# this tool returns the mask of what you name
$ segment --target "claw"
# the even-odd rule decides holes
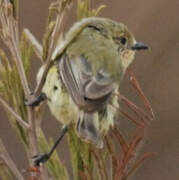
[[[35,166],[39,166],[47,161],[49,158],[50,157],[48,153],[44,153],[46,154],[41,154],[33,156],[32,159],[34,163]]]
[[[25,100],[25,105],[30,106],[37,106],[43,101],[47,99],[47,97],[45,93],[41,93],[40,95],[36,97],[31,99],[32,100],[26,101]]]

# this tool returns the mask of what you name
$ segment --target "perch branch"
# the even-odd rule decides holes
[[[50,67],[51,62],[51,58],[57,44],[57,39],[58,41],[59,34],[61,27],[62,22],[68,6],[67,6],[69,2],[67,1],[65,2],[59,2],[59,4],[58,9],[59,13],[56,19],[56,23],[54,29],[52,33],[51,40],[49,46],[49,50],[45,65],[45,68],[41,79],[37,85],[37,86],[34,93],[34,97],[37,97],[40,93],[42,88],[45,81],[46,76]],[[67,3],[65,4],[62,3]]]
[[[12,4],[8,1],[1,1],[0,6],[0,22],[2,30],[2,35],[5,45],[8,47],[13,58],[14,63],[16,64],[19,75],[24,92],[27,99],[29,98],[31,94],[28,83],[24,68],[22,59],[21,54],[19,40],[19,34],[18,23],[16,19],[14,18],[13,13],[13,9]],[[38,153],[38,146],[35,129],[35,121],[34,123],[35,117],[35,110],[31,107],[27,107],[28,119],[29,129],[28,127],[29,139],[29,151],[31,155],[32,156]]]

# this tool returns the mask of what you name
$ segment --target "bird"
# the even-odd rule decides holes
[[[65,126],[72,124],[74,125],[77,135],[84,141],[93,145],[98,148],[103,148],[104,145],[103,138],[114,125],[115,118],[117,114],[117,109],[114,107],[119,107],[118,97],[113,94],[120,92],[120,85],[127,69],[133,61],[135,56],[136,51],[149,49],[147,45],[141,42],[136,41],[134,36],[123,23],[117,22],[107,18],[97,17],[88,17],[74,24],[66,34],[63,40],[60,41],[53,54],[51,65],[46,78],[42,91],[46,95],[49,108],[54,117]],[[42,66],[39,71],[37,77],[38,82],[42,76],[45,66]]]

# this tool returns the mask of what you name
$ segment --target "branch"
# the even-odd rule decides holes
[[[32,45],[34,48],[34,50],[38,58],[43,62],[42,57],[43,49],[41,45],[35,37],[29,30],[25,28],[24,31],[24,32],[26,35],[29,41]]]
[[[141,121],[142,120],[147,124],[149,124],[148,120],[149,122],[151,119],[149,115],[141,108],[139,107],[134,103],[124,96],[125,95],[120,94],[120,98],[122,102],[126,104],[139,118],[140,116]],[[143,117],[144,115],[144,119]]]
[[[146,153],[138,160],[127,174],[126,176],[121,179],[124,180],[128,180],[134,172],[136,170],[142,165],[144,161],[148,159],[154,155],[155,155],[155,153],[149,152],[147,153]]]
[[[58,9],[59,12],[57,17],[56,19],[56,23],[53,31],[52,34],[49,46],[49,50],[45,65],[45,66],[42,77],[41,78],[38,84],[37,85],[36,90],[35,88],[34,97],[40,96],[39,95],[40,93],[46,78],[48,71],[50,67],[52,55],[54,51],[57,44],[57,41],[59,37],[59,33],[61,29],[62,20],[63,20],[65,14],[68,7],[67,5],[70,4],[70,1],[63,1],[65,2],[61,1],[63,2],[59,2]]]
[[[1,30],[2,34],[1,35],[4,42],[7,47],[8,47],[13,58],[13,60],[17,68],[18,72],[25,95],[27,99],[31,96],[31,93],[28,84],[27,78],[25,72],[21,55],[20,47],[19,42],[19,34],[18,23],[16,19],[14,18],[13,13],[13,9],[12,4],[8,1],[1,1],[0,6],[0,23],[2,31]],[[38,146],[35,128],[35,110],[31,107],[27,107],[27,112],[29,128],[27,129],[28,131],[29,143],[29,147],[28,151],[30,156],[34,156],[33,155],[38,153]]]
[[[149,122],[151,119],[149,115],[142,109],[136,105],[131,101],[128,99],[123,95],[118,93],[114,93],[114,95],[118,96],[119,99],[129,107],[129,109],[131,109],[137,116],[138,118],[139,116],[140,120],[146,124],[149,124]]]
[[[4,105],[5,110],[6,110],[13,115],[16,119],[23,127],[27,129],[28,127],[29,129],[29,124],[24,121],[17,113],[18,112],[15,112],[5,100],[0,96],[0,102],[2,105],[3,107]]]
[[[117,107],[113,104],[110,105],[112,106],[117,110],[119,110],[121,114],[125,117],[126,117],[138,126],[143,126],[143,123],[138,122],[138,121],[128,114],[121,109],[122,108]]]
[[[134,88],[135,89],[136,89],[139,95],[143,98],[144,104],[144,105],[146,109],[150,114],[152,116],[151,120],[157,119],[155,117],[155,115],[153,111],[152,107],[149,101],[142,90],[142,87],[141,89],[140,85],[131,69],[129,68],[127,68],[127,72],[128,72],[130,76],[130,80],[132,85]]]
[[[14,32],[19,31],[17,29],[17,23],[14,22],[14,24],[9,24],[13,27],[9,29],[12,31],[9,31],[13,34],[14,33],[14,35],[11,36],[12,45],[12,49],[13,51],[11,52],[13,56],[14,54],[15,60],[15,64],[16,62],[17,67],[20,77],[24,91],[24,92],[27,98],[31,94],[28,83],[27,78],[25,74],[25,71],[23,65],[20,51],[19,46],[19,39],[17,37],[17,33]]]
[[[12,4],[8,1],[3,1],[0,5],[0,22],[2,29],[2,38],[5,44],[10,50],[11,54],[16,65],[20,76],[21,81],[26,97],[29,97],[31,93],[30,91],[24,69],[20,51],[19,42],[19,38],[18,23],[16,19],[14,19],[13,13],[13,9]]]
[[[6,164],[10,170],[11,170],[14,175],[14,177],[15,177],[19,180],[24,180],[23,176],[21,174],[17,168],[15,164],[9,155],[9,154],[6,149],[1,139],[0,140],[0,156]]]

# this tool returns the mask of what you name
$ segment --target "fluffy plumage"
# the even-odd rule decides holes
[[[84,140],[94,144],[98,147],[103,147],[103,137],[112,125],[113,126],[116,113],[116,109],[110,104],[114,104],[117,108],[119,106],[117,97],[112,95],[114,92],[119,90],[121,80],[128,66],[130,65],[134,58],[135,50],[144,49],[148,47],[141,43],[139,46],[131,33],[123,23],[118,23],[108,19],[94,17],[85,19],[75,24],[68,32],[64,41],[60,43],[53,55],[53,62],[48,74],[42,91],[47,95],[49,108],[54,116],[64,124],[72,122],[75,124],[77,134]],[[38,78],[40,77],[43,71],[43,66],[38,73]]]

